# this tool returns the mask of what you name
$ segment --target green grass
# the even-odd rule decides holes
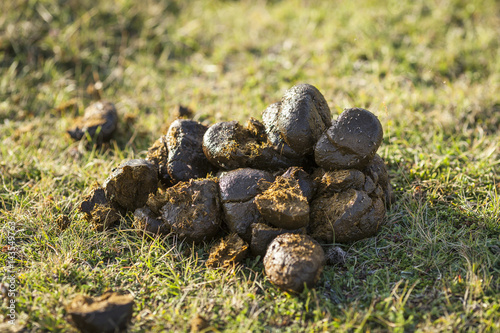
[[[29,332],[50,331],[75,331],[66,321],[65,307],[78,292],[96,296],[111,288],[131,293],[136,298],[131,332],[189,331],[191,317],[200,312],[208,319],[214,331],[360,331],[428,332],[433,331],[500,331],[500,85],[500,5],[495,0],[379,1],[176,1],[142,0],[93,1],[13,0],[0,3],[0,217],[2,246],[7,244],[7,221],[17,222],[18,271],[17,324]],[[194,119],[207,122],[258,117],[267,105],[279,100],[285,90],[301,81],[315,85],[324,95],[335,115],[348,107],[364,107],[377,114],[386,132],[379,152],[388,164],[398,199],[388,214],[387,225],[373,238],[342,246],[351,256],[343,267],[326,267],[318,286],[295,297],[277,289],[263,275],[261,262],[252,258],[233,270],[204,269],[209,244],[194,247],[171,238],[151,240],[137,235],[131,228],[131,216],[124,217],[119,227],[108,232],[91,231],[76,207],[90,185],[102,181],[123,158],[144,157],[148,146],[163,133],[176,105],[183,103],[196,111]],[[65,131],[98,94],[116,103],[122,118],[116,139],[108,146],[92,150],[70,140]],[[72,222],[65,231],[59,231],[55,220],[64,213]],[[0,317],[8,321],[5,298]],[[7,252],[0,252],[1,266],[6,266]]]

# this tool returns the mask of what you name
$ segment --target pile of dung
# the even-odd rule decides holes
[[[126,161],[116,168],[103,184],[92,189],[81,205],[81,210],[96,228],[105,229],[117,222],[120,216],[128,211],[135,213],[134,225],[138,230],[154,235],[172,234],[185,241],[198,243],[221,239],[211,251],[207,267],[229,267],[249,256],[259,256],[264,259],[265,271],[270,280],[284,290],[299,292],[306,286],[311,287],[317,282],[326,260],[322,247],[338,243],[347,243],[374,236],[384,223],[387,209],[394,200],[388,173],[384,161],[377,153],[383,138],[383,129],[377,117],[369,111],[359,108],[345,109],[338,118],[333,120],[330,109],[322,94],[312,85],[300,84],[286,91],[281,101],[271,105],[262,112],[262,123],[252,117],[245,126],[235,121],[216,123],[209,127],[190,119],[178,119],[172,123],[167,133],[152,144],[145,159]]]

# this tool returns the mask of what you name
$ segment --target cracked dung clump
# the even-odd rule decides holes
[[[136,229],[152,235],[163,234],[168,234],[169,230],[168,226],[161,220],[161,216],[159,216],[152,211],[149,207],[145,206],[146,207],[136,209],[134,212],[134,222],[133,224]]]
[[[291,233],[306,234],[306,228],[291,230],[280,228],[276,228],[263,223],[257,223],[252,225],[252,233],[251,242],[250,246],[251,252],[254,256],[258,256],[264,257],[265,254],[270,243],[278,236],[285,233]]]
[[[263,218],[258,210],[254,200],[255,196],[260,193],[260,189],[259,185],[263,182],[273,182],[274,178],[272,174],[266,171],[248,168],[241,168],[222,173],[219,178],[219,187],[224,215],[224,219],[230,231],[236,233],[247,242],[251,243],[251,226],[256,223],[264,222]]]
[[[376,153],[383,139],[383,130],[379,120],[374,114],[367,110],[360,108],[345,109],[331,127],[326,130],[316,143],[314,150],[315,161],[321,167],[328,170],[345,169],[353,168],[361,170],[368,165]]]
[[[106,229],[115,223],[121,218],[118,210],[110,204],[106,197],[104,189],[99,186],[95,186],[88,195],[85,196],[80,204],[79,210],[85,214],[85,219],[90,223],[98,230],[104,230]]]
[[[283,290],[294,292],[301,292],[304,288],[304,286],[311,287],[318,282],[322,271],[325,259],[324,252],[320,245],[308,235],[294,234],[287,233],[278,236],[272,241],[267,250],[264,260],[265,273],[273,283]]]
[[[206,266],[210,268],[223,267],[229,267],[234,265],[242,261],[247,256],[249,248],[247,243],[237,235],[238,234],[233,233],[220,240],[220,242],[211,248],[209,258],[206,262]]]
[[[158,171],[155,165],[143,159],[133,159],[120,164],[104,182],[103,187],[106,193],[106,198],[111,202],[126,210],[132,211],[145,205],[148,199],[150,193],[156,192],[158,185]]]
[[[255,119],[251,118],[245,128],[236,121],[222,122],[212,125],[206,132],[203,138],[203,150],[209,161],[214,165],[223,169],[229,170],[246,167],[270,170],[274,170],[290,167],[293,163],[288,159],[274,150],[267,140],[263,124]]]
[[[154,142],[152,146],[148,149],[147,160],[157,166],[158,170],[158,177],[163,187],[168,187],[173,185],[173,181],[168,171],[167,165],[168,161],[168,157],[167,136],[163,135]]]
[[[114,292],[107,292],[99,297],[94,298],[82,295],[77,295],[67,307],[67,311],[73,323],[81,332],[90,333],[104,333],[125,332],[128,324],[131,320],[133,311],[134,301],[133,297],[129,295],[120,295]]]
[[[164,194],[165,204],[160,210],[162,220],[167,225],[171,232],[188,241],[197,243],[210,240],[219,234],[221,222],[221,209],[217,183],[215,179],[200,179],[187,182],[180,182],[174,186],[167,189]]]
[[[315,144],[325,130],[331,126],[331,113],[327,103],[323,96],[318,89],[311,85],[307,84],[299,84],[286,91],[282,98],[281,102],[273,104],[264,111],[263,116],[264,123],[270,142],[278,152],[289,158],[296,159],[311,154]]]
[[[118,115],[115,107],[113,103],[106,101],[100,101],[90,105],[85,109],[83,118],[77,121],[74,129],[66,131],[75,140],[80,140],[87,135],[98,144],[108,141],[111,139],[117,127],[118,121]]]
[[[206,126],[196,121],[184,119],[178,119],[172,123],[166,135],[166,141],[168,150],[167,171],[174,183],[181,181],[186,181],[193,179],[206,177],[210,173],[215,173],[216,168],[209,163],[203,151],[202,143],[204,134],[207,130]]]
[[[259,211],[266,222],[278,228],[291,229],[297,229],[307,226],[309,222],[309,204],[300,187],[298,181],[290,177],[284,177],[278,176],[274,182],[262,193],[255,197],[255,202]]]
[[[370,197],[366,192],[357,190],[351,188],[343,192],[335,193],[330,196],[321,196],[313,200],[311,204],[311,215],[310,234],[319,241],[331,243],[334,242],[343,243],[350,242],[373,236],[377,233],[384,220],[386,210],[382,199],[376,196]]]

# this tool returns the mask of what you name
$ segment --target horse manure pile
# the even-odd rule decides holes
[[[322,94],[313,85],[301,84],[286,91],[280,102],[271,105],[263,111],[262,122],[252,118],[244,125],[234,121],[216,123],[209,127],[190,119],[179,119],[173,122],[167,132],[151,145],[145,160],[140,159],[127,161],[118,166],[101,186],[95,186],[81,204],[81,210],[89,222],[99,229],[106,229],[118,221],[120,216],[127,212],[134,212],[134,225],[137,230],[153,235],[172,235],[189,242],[199,243],[220,239],[210,252],[206,267],[230,267],[250,256],[259,256],[264,259],[265,273],[274,284],[286,291],[299,292],[306,286],[311,287],[318,281],[325,263],[343,261],[327,249],[328,257],[320,244],[348,243],[375,235],[385,220],[386,210],[394,200],[387,170],[383,160],[377,153],[383,138],[382,126],[375,115],[361,108],[346,109],[335,121]]]

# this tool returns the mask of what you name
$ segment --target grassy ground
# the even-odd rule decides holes
[[[96,1],[11,0],[0,3],[0,217],[2,246],[7,244],[9,222],[16,222],[17,266],[17,325],[29,332],[74,330],[65,320],[65,306],[78,292],[96,296],[110,288],[127,291],[136,297],[131,332],[186,331],[197,312],[207,317],[214,331],[426,331],[500,331],[500,60],[500,4],[494,0],[380,1],[187,1],[133,0]],[[342,246],[351,255],[344,266],[326,268],[317,288],[294,297],[273,287],[262,273],[262,264],[253,258],[233,270],[204,269],[209,244],[194,246],[168,239],[145,239],[131,230],[130,216],[123,217],[120,227],[109,232],[92,231],[76,209],[83,193],[95,182],[101,182],[123,158],[144,157],[148,146],[163,133],[176,104],[188,105],[196,111],[195,120],[211,122],[258,117],[268,104],[278,101],[285,90],[300,81],[315,85],[324,95],[335,115],[347,107],[364,107],[378,115],[386,135],[379,153],[387,160],[398,200],[388,213],[388,221],[377,237]],[[83,108],[100,96],[116,103],[121,117],[119,133],[110,145],[93,151],[71,141],[65,131]],[[70,217],[71,225],[61,232],[56,221],[63,215]],[[1,266],[7,266],[8,254],[5,246],[0,254]],[[5,297],[0,318],[8,321]]]

